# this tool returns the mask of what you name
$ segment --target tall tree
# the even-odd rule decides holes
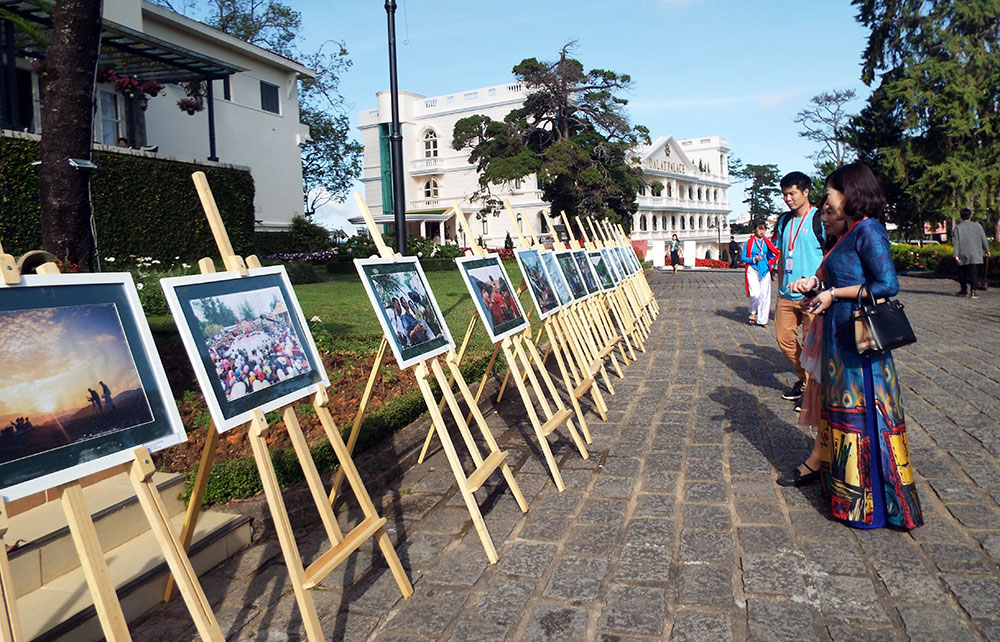
[[[530,90],[522,107],[512,110],[501,122],[479,114],[461,119],[455,124],[452,145],[455,150],[471,149],[469,159],[478,168],[480,189],[476,195],[485,205],[479,214],[484,215],[495,206],[491,186],[508,184],[535,173],[545,201],[549,202],[554,213],[564,211],[571,216],[604,216],[610,211],[627,224],[638,207],[635,197],[643,182],[642,172],[632,150],[639,143],[650,143],[646,127],[631,125],[625,112],[627,100],[617,95],[631,87],[630,76],[600,69],[585,70],[581,63],[569,55],[576,43],[569,43],[562,48],[556,61],[546,63],[529,57],[513,68],[513,73]]]
[[[818,168],[824,161],[831,161],[835,167],[839,167],[851,161],[853,156],[846,134],[850,116],[845,107],[855,98],[856,92],[852,89],[824,92],[810,98],[810,106],[802,110],[795,116],[794,121],[804,127],[798,135],[821,145],[812,157]]]
[[[742,202],[747,204],[751,220],[758,219],[766,219],[782,212],[775,204],[775,200],[781,193],[779,186],[780,176],[778,168],[775,164],[744,164],[739,158],[731,158],[729,166],[730,175],[736,177],[741,182],[749,182],[749,187],[745,189],[745,198]]]
[[[862,61],[862,80],[868,84],[878,83],[867,107],[855,122],[858,135],[870,134],[873,126],[893,126],[894,130],[874,132],[879,146],[869,144],[866,152],[874,159],[880,177],[899,188],[905,202],[896,204],[897,217],[904,207],[914,207],[931,219],[953,218],[965,206],[995,222],[1000,209],[1000,49],[1000,0],[978,0],[974,2],[956,2],[945,0],[853,0],[859,21],[871,30]]]
[[[86,272],[93,268],[94,242],[91,227],[91,208],[89,194],[89,171],[74,168],[69,159],[90,160],[93,134],[93,95],[100,39],[102,11],[102,0],[60,0],[54,3],[52,19],[52,33],[47,51],[47,76],[41,121],[43,134],[40,145],[40,182],[42,243],[44,248],[61,259],[76,263]]]

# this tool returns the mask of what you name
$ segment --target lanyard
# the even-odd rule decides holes
[[[798,236],[803,226],[805,221],[813,212],[815,208],[811,208],[807,214],[802,217],[798,226],[794,234],[790,239],[788,245],[788,250],[790,255],[794,250],[794,246]]]
[[[837,241],[834,245],[824,256],[818,271],[820,280],[825,282],[825,262],[828,257],[850,233],[863,218],[854,221],[848,229]]]

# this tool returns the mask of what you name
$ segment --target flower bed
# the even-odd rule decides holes
[[[695,265],[699,267],[706,267],[716,269],[730,268],[730,263],[726,261],[711,259],[696,258]]]

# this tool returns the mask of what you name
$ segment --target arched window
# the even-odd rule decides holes
[[[671,229],[676,230],[677,228],[677,222],[676,215],[675,215],[671,217]]]
[[[424,194],[425,198],[437,198],[439,194],[439,190],[437,181],[433,177],[424,183]]]
[[[702,200],[703,192],[701,187],[699,187],[697,191],[697,198],[700,202]]]
[[[428,130],[424,136],[424,158],[436,158],[438,155],[438,135],[432,130]]]
[[[695,230],[695,218],[692,214],[689,219],[689,227],[691,230]]]
[[[686,227],[686,218],[682,216],[680,220],[681,226],[680,224],[680,229],[685,231]]]
[[[705,229],[705,217],[703,216],[699,216],[698,219],[698,227],[697,229],[701,230]]]
[[[489,233],[488,228],[488,213],[482,217],[482,234],[485,238]]]
[[[658,219],[659,218],[652,214],[651,219],[652,227],[652,231],[657,231],[658,227]]]
[[[708,261],[713,259],[713,253],[711,249],[707,249],[705,257]]]
[[[666,185],[666,194],[667,198],[672,197],[672,186],[669,182]]]
[[[661,229],[664,231],[668,230],[667,229],[667,217],[664,213],[661,218]]]
[[[543,211],[538,212],[539,224],[540,233],[545,234],[549,233],[549,226],[547,217]]]
[[[713,200],[717,203],[719,199],[718,194],[718,190],[716,189],[714,190],[713,191]]]
[[[645,185],[641,185],[638,190],[638,194],[642,196],[646,196],[646,189]]]
[[[516,219],[518,230],[522,235],[524,231],[523,224],[523,217],[521,213],[516,214]]]
[[[645,215],[640,215],[639,224],[640,231],[646,231],[647,229],[647,224]]]
[[[694,192],[693,187],[689,186],[688,189],[688,200],[693,200],[694,194]]]

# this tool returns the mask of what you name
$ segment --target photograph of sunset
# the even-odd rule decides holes
[[[154,418],[129,348],[116,304],[101,304],[0,311],[0,405],[0,465],[5,463],[151,422]]]

